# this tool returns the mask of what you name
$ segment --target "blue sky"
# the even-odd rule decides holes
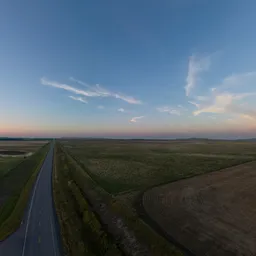
[[[214,138],[249,137],[256,136],[256,47],[255,12],[256,2],[252,0],[219,0],[213,1],[195,0],[122,1],[118,0],[102,1],[35,1],[4,1],[0,2],[0,135],[7,136],[85,136],[128,137],[186,137],[197,136]]]

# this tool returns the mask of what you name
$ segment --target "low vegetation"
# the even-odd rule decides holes
[[[13,168],[0,178],[0,240],[2,240],[11,233],[19,226],[23,216],[25,208],[27,204],[30,194],[32,188],[38,172],[40,168],[49,149],[49,144],[47,144],[30,157],[27,158],[19,163]]]
[[[0,151],[4,151],[7,153],[8,150],[9,152],[9,154],[12,155],[12,152],[17,153],[17,152],[26,153],[31,153],[35,152],[44,145],[48,143],[48,141],[46,140],[1,140],[0,138]]]
[[[121,255],[121,251],[117,247],[112,237],[107,233],[85,197],[76,182],[76,169],[73,168],[66,154],[65,154],[58,145],[55,149],[55,169],[53,178],[54,197],[57,213],[60,223],[62,236],[65,250],[68,255],[73,255],[77,256],[82,255],[110,255],[116,256]]]
[[[157,143],[135,142],[129,141],[125,142],[121,141],[92,141],[88,140],[82,144],[78,142],[74,141],[67,145],[67,149],[72,155],[90,175],[97,183],[110,193],[115,194],[126,191],[137,190],[142,190],[151,186],[176,180],[224,168],[253,160],[256,155],[252,155],[252,151],[247,154],[242,150],[242,155],[236,155],[234,150],[232,155],[227,155],[227,152],[230,152],[231,148],[227,143],[227,150],[222,149],[226,147],[220,144],[198,144],[192,145],[188,143],[181,142],[174,145],[170,142]],[[209,148],[213,147],[213,152],[217,151],[217,145],[221,153],[226,151],[225,155],[221,154],[212,154]],[[188,154],[184,145],[188,146],[192,152],[198,152],[193,154]],[[243,144],[240,143],[232,147],[238,146]]]
[[[161,232],[157,233],[149,226],[145,223],[149,223],[142,208],[142,203],[141,199],[144,191],[152,187],[201,174],[223,169],[224,168],[252,161],[256,158],[256,144],[248,142],[212,141],[205,140],[171,141],[103,140],[72,140],[68,141],[61,141],[62,148],[76,163],[83,172],[77,180],[81,190],[86,194],[96,192],[104,199],[106,208],[113,212],[123,220],[123,225],[134,233],[135,237],[139,243],[145,245],[148,249],[151,255],[183,255],[183,253],[161,236]],[[88,187],[83,184],[90,183],[90,191],[88,191]],[[180,246],[174,239],[173,243]]]
[[[47,141],[41,140],[42,141],[24,140],[0,140],[0,178],[6,174],[18,164],[23,161],[30,155],[31,155],[44,145],[48,142]]]
[[[23,158],[4,157],[0,157],[0,178],[6,174],[18,164],[22,161],[23,161]]]
[[[171,244],[169,243],[141,220],[137,216],[128,205],[124,204],[122,200],[117,200],[100,187],[76,161],[72,157],[68,156],[69,162],[70,162],[73,176],[84,195],[88,197],[91,204],[96,212],[101,218],[102,223],[110,231],[116,242],[121,247],[122,251],[125,255],[173,255],[178,256],[183,255],[181,251]]]

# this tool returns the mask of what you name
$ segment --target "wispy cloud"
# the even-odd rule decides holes
[[[167,114],[179,115],[177,116],[181,115],[181,114],[180,110],[171,108],[172,107],[164,106],[162,107],[158,107],[157,109],[158,111],[163,113],[164,112],[169,113]]]
[[[41,84],[50,86],[61,89],[71,92],[75,94],[82,95],[88,97],[97,97],[102,96],[98,94],[98,93],[90,91],[86,91],[78,89],[66,84],[58,83],[60,82],[50,81],[45,78],[41,78]]]
[[[227,93],[222,93],[212,96],[214,97],[210,100],[212,101],[205,104],[198,104],[198,110],[194,111],[194,115],[198,115],[202,113],[227,113],[229,112],[236,113],[243,112],[238,110],[243,108],[242,105],[237,104],[236,102],[247,97],[256,95],[256,93],[247,93],[233,94],[229,93],[225,92]]]
[[[110,97],[123,100],[124,101],[131,104],[142,104],[142,101],[138,100],[131,96],[127,96],[123,94],[110,92],[99,85],[97,83],[95,86],[91,86],[81,81],[71,78],[73,82],[76,82],[87,87],[88,87],[89,90],[85,90],[79,89],[69,85],[60,83],[55,81],[51,81],[45,78],[41,78],[41,84],[50,86],[68,91],[78,95],[82,95],[86,97]]]
[[[165,106],[159,107],[158,106],[157,111],[164,113],[166,113],[174,115],[179,115],[177,116],[183,115],[181,114],[185,111],[187,111],[187,109],[181,105],[179,105],[176,107]]]
[[[120,93],[115,93],[108,90],[104,88],[98,84],[97,84],[94,86],[89,85],[86,83],[80,80],[78,80],[72,77],[70,77],[70,80],[79,84],[85,86],[91,90],[97,93],[103,97],[113,97],[119,99],[120,99],[131,104],[142,104],[142,101],[140,100],[135,99],[134,97],[125,95]]]
[[[69,77],[70,82],[71,81],[79,84],[85,86],[89,88],[92,87],[90,85],[80,80],[78,80],[72,77]]]
[[[237,87],[245,86],[251,86],[255,87],[256,77],[256,72],[254,71],[250,72],[248,72],[233,74],[223,79],[222,83],[221,84],[218,88],[214,88],[215,90],[218,89],[223,89],[221,90],[228,89],[233,89]]]
[[[135,123],[139,121],[137,120],[139,120],[145,117],[143,116],[137,116],[139,117],[134,117],[129,121]]]
[[[197,96],[194,98],[200,101],[205,101],[209,100],[209,97],[205,96]]]
[[[200,104],[197,103],[193,101],[188,101],[189,103],[193,105],[197,108],[200,108]]]
[[[103,110],[102,109],[106,108],[104,106],[100,105],[96,108]]]
[[[186,110],[188,109],[183,106],[179,104],[178,107],[179,108],[183,110],[184,111],[188,111]]]
[[[203,113],[210,113],[221,114],[225,113],[228,114],[237,115],[245,119],[256,120],[256,110],[255,110],[242,103],[243,100],[256,95],[255,89],[249,92],[240,92],[245,88],[254,87],[256,83],[256,72],[248,72],[246,73],[238,74],[234,74],[223,79],[222,83],[218,87],[214,87],[214,90],[210,89],[210,96],[204,97],[194,97],[197,99],[194,101],[189,101],[198,109],[193,112],[195,116],[199,115]],[[236,89],[234,88],[238,86],[239,93],[230,92],[230,90]]]
[[[76,101],[79,101],[83,103],[88,103],[86,100],[81,97],[78,97],[70,96],[68,97]]]
[[[192,55],[189,59],[188,69],[188,73],[187,75],[185,88],[186,96],[190,96],[191,92],[191,91],[196,85],[199,79],[199,77],[200,73],[201,73],[208,70],[210,66],[211,61],[210,60],[210,56],[200,57],[196,55]]]
[[[126,111],[122,108],[120,108],[116,111],[123,112],[124,112]]]
[[[238,115],[232,118],[229,118],[225,121],[229,124],[234,125],[243,125],[244,127],[248,127],[252,126],[256,128],[256,116],[255,118],[251,116],[245,115]]]

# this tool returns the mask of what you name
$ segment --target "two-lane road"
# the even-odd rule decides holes
[[[22,224],[20,228],[6,240],[0,243],[0,256],[60,256],[59,230],[58,230],[55,213],[53,202],[52,187],[53,154],[53,144],[45,160],[34,186],[29,204]]]

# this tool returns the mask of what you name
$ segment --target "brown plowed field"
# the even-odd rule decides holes
[[[242,256],[256,255],[256,162],[252,162],[223,170],[183,180],[154,188],[146,192],[143,197],[143,203],[145,210],[151,219],[155,221],[166,234],[198,256],[222,256],[244,255]]]

